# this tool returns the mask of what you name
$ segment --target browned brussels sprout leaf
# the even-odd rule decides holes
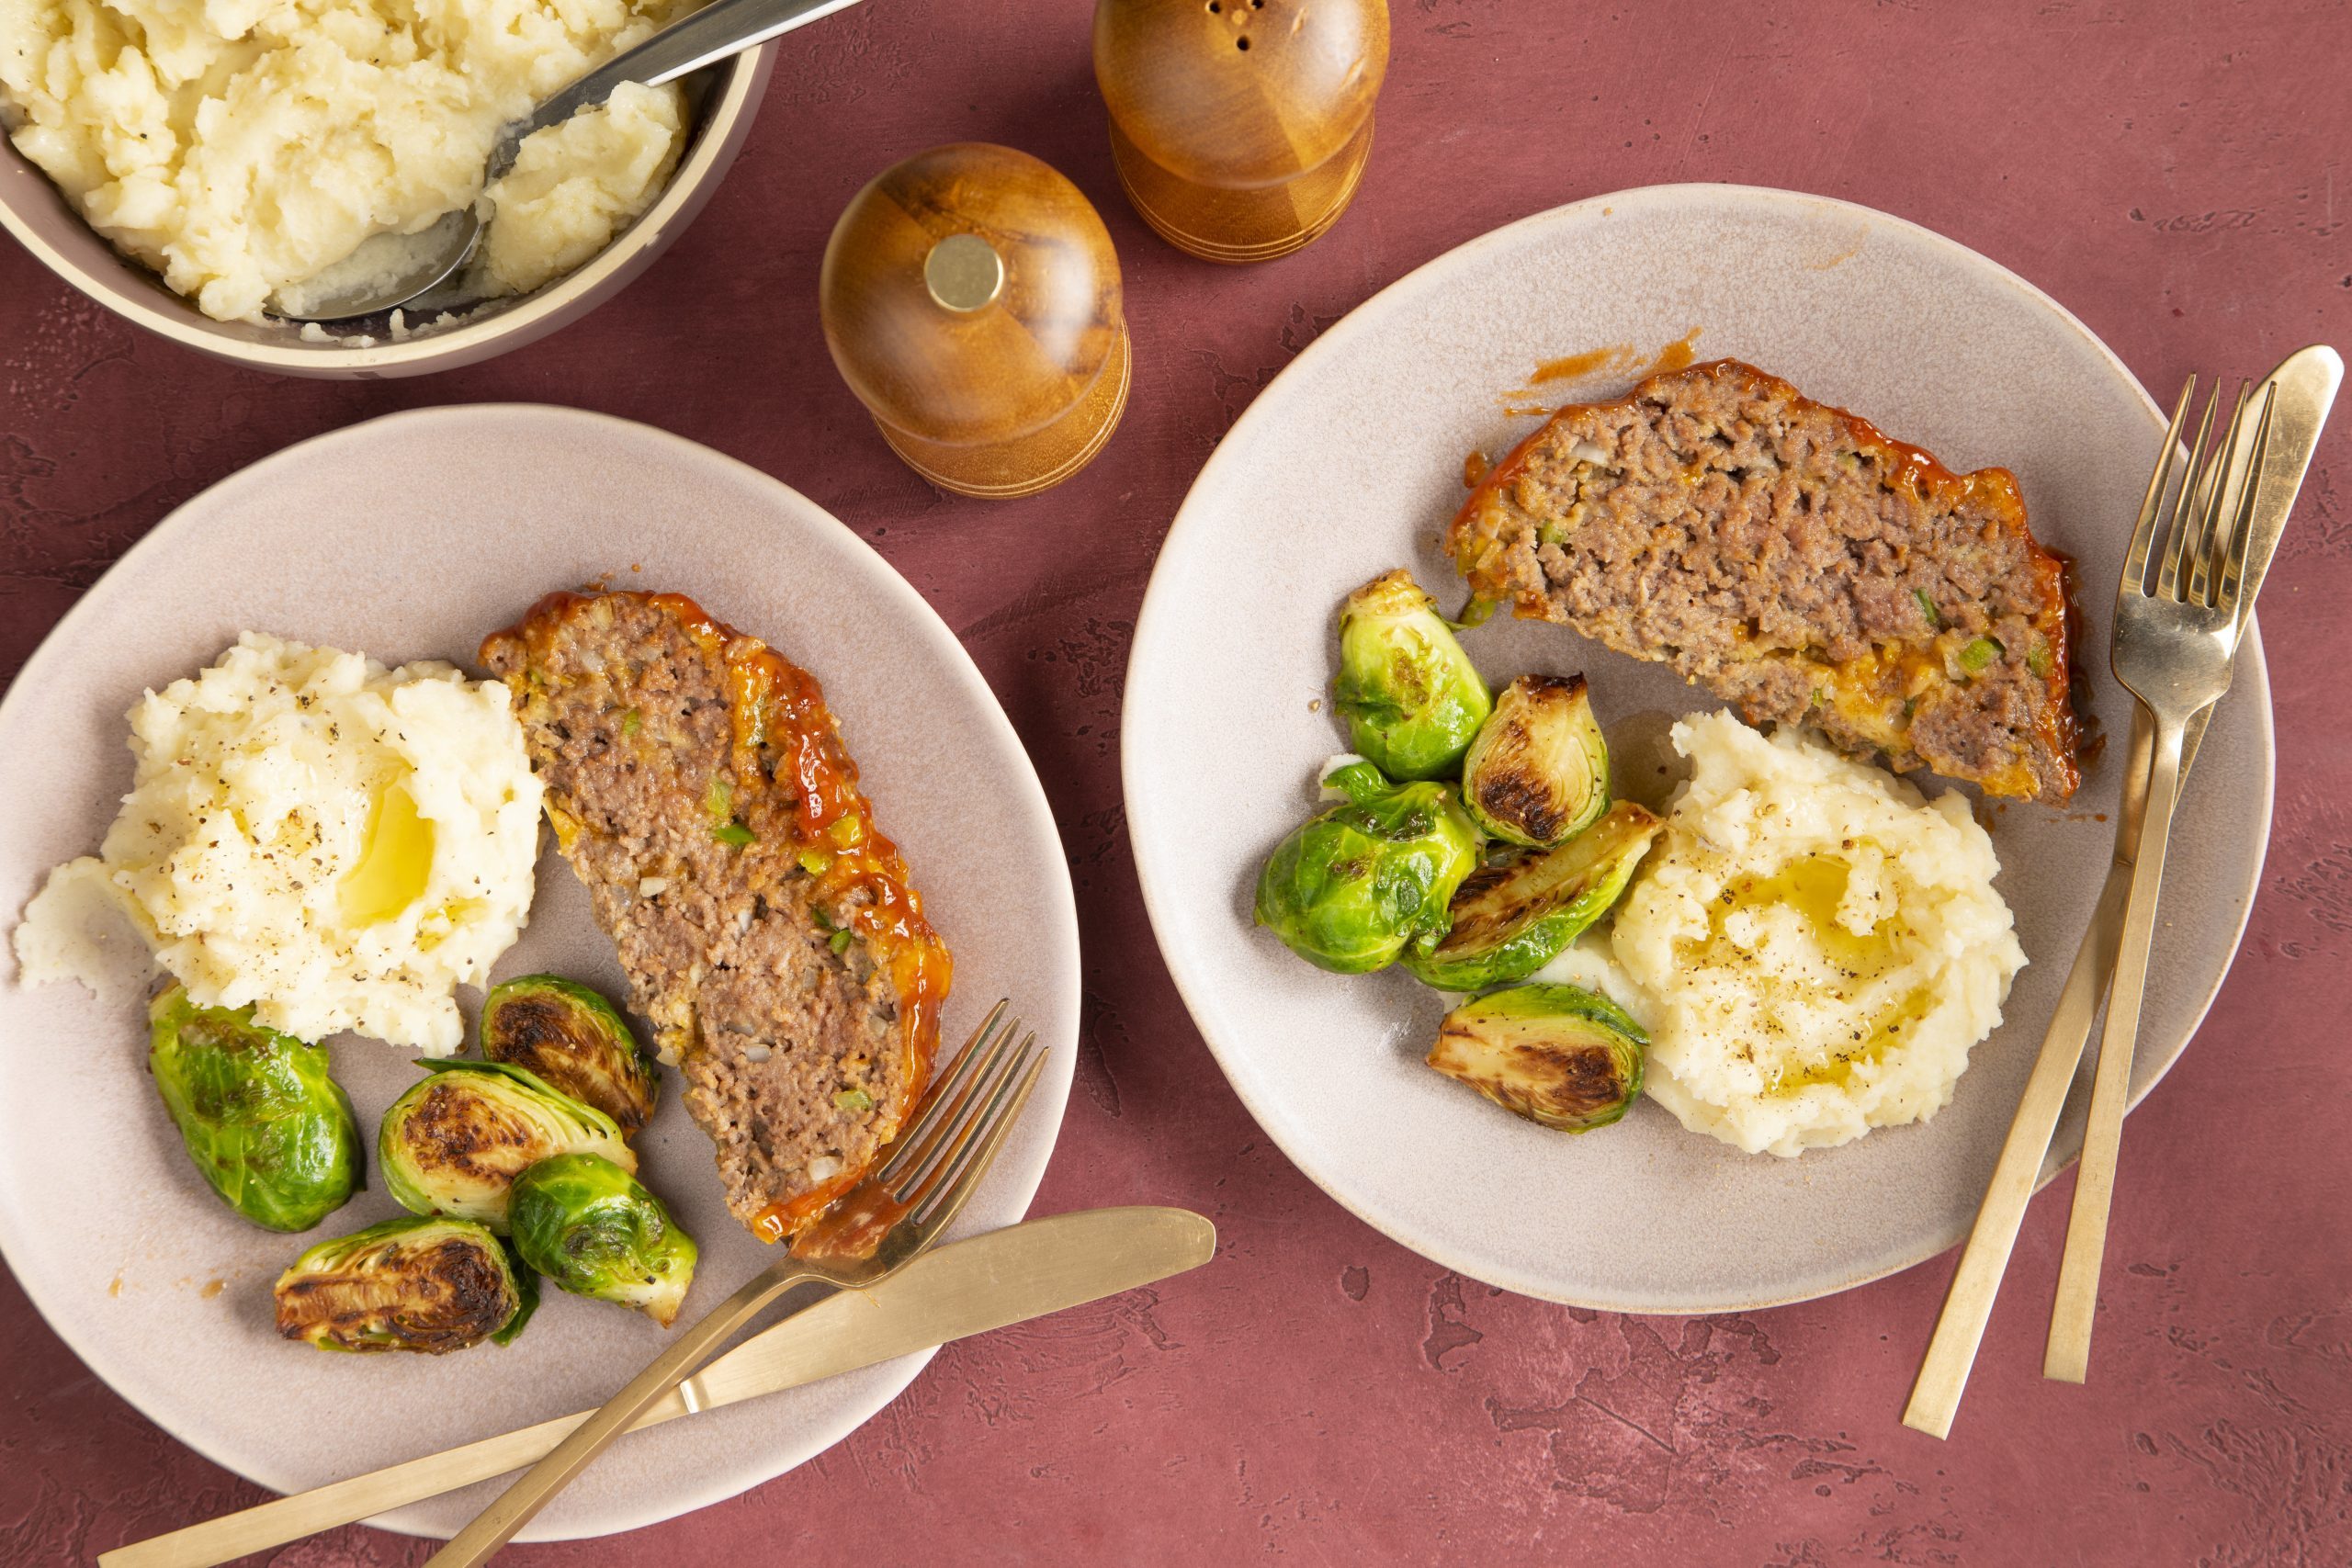
[[[633,1136],[650,1119],[658,1100],[660,1079],[620,1012],[603,996],[588,987],[553,975],[533,975],[509,980],[493,988],[485,1000],[481,1021],[481,1048],[486,1059],[523,1066],[560,1091],[604,1112],[616,1123],[624,1137]]]
[[[1497,992],[1466,1004],[1444,1017],[1428,1065],[1471,1086],[1495,1103],[1539,1124],[1574,1133],[1587,1132],[1620,1120],[1642,1089],[1647,1036],[1632,1018],[1604,998],[1570,985],[1532,984]]]
[[[462,1219],[402,1216],[311,1247],[282,1274],[274,1289],[279,1334],[329,1350],[357,1352],[402,1351],[441,1354],[490,1339],[503,1344],[518,1334],[537,1303],[535,1279],[486,1227]]]
[[[1449,905],[1450,929],[1432,948],[1408,948],[1399,960],[1417,978],[1440,990],[1473,991],[1524,978],[1548,964],[1614,905],[1664,824],[1654,814],[1631,802],[1619,802],[1590,828],[1557,849],[1525,852],[1514,861],[1482,868],[1462,882]]]
[[[377,1147],[387,1190],[402,1206],[418,1214],[439,1214],[477,1221],[504,1235],[511,1183],[528,1167],[554,1155],[579,1150],[599,1153],[631,1172],[637,1162],[611,1117],[555,1089],[527,1069],[505,1063],[451,1061],[421,1064],[439,1068],[398,1099],[380,1123]]]
[[[1585,679],[1581,674],[1568,678],[1523,674],[1503,689],[1464,759],[1464,795],[1471,815],[1490,835],[1528,847],[1550,847],[1569,840],[1597,820],[1610,801],[1607,744],[1590,708]]]

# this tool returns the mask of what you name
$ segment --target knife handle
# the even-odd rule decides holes
[[[495,1477],[538,1461],[593,1412],[582,1411],[293,1495],[101,1553],[96,1560],[99,1568],[218,1568],[243,1557]],[[641,1427],[687,1414],[683,1402],[674,1398],[646,1412],[636,1425]]]

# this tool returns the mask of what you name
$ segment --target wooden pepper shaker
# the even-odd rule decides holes
[[[1071,476],[1099,451],[1117,423],[1127,395],[1131,363],[1117,260],[1102,220],[1073,184],[1042,161],[1010,147],[961,142],[927,151],[888,169],[854,197],[834,229],[822,263],[819,300],[823,329],[837,367],[897,454],[937,485],[973,496],[1001,498],[1035,493]]]
[[[1109,108],[1114,155],[1125,191],[1138,213],[1170,243],[1208,260],[1236,264],[1271,259],[1301,248],[1324,232],[1345,209],[1359,183],[1372,140],[1373,110],[1387,62],[1390,29],[1385,0],[1098,0],[1092,34],[1097,82]]]

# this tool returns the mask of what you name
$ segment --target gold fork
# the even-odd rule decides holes
[[[784,1257],[684,1332],[674,1344],[516,1482],[427,1562],[427,1568],[470,1568],[486,1561],[644,1412],[691,1374],[754,1314],[786,1292],[796,1292],[783,1316],[789,1316],[846,1289],[868,1288],[902,1268],[932,1244],[956,1215],[989,1165],[1036,1081],[1046,1055],[1032,1032],[1012,1047],[1022,1023],[1004,1020],[1009,1002],[1000,1000],[967,1043],[946,1076],[929,1091],[914,1121],[887,1150],[872,1175],[839,1201]]]
[[[2248,526],[2249,477],[2260,468],[2277,392],[2267,388],[2256,412],[2249,463],[2236,462],[2249,411],[2248,387],[2241,382],[2226,433],[2209,453],[2206,445],[2222,396],[2218,383],[2207,405],[2178,493],[2168,510],[2161,502],[2193,386],[2185,392],[2126,557],[2110,646],[2110,665],[2120,682],[2138,697],[2151,729],[2150,771],[2098,1064],[2044,1363],[2044,1377],[2075,1382],[2084,1381],[2150,950],[2188,729],[2229,689],[2243,621],[2237,615],[2252,529]]]

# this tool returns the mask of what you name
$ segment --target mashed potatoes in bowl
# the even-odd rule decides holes
[[[610,105],[531,140],[560,142],[560,170],[544,152],[522,186],[482,192],[483,165],[499,128],[602,61],[694,7],[694,0],[440,0],[423,8],[385,0],[0,0],[0,116],[17,150],[51,177],[94,229],[217,321],[249,320],[379,236],[416,235],[453,210],[487,199],[498,252],[466,286],[477,299],[535,288],[599,248],[657,197],[677,158],[684,114],[676,87],[624,89]]]
[[[92,942],[90,912],[103,903],[120,908],[199,1007],[255,1005],[262,1022],[306,1041],[347,1029],[435,1056],[455,1053],[464,1035],[454,987],[481,982],[528,919],[542,795],[503,683],[470,682],[447,664],[423,662],[390,669],[365,656],[248,633],[213,666],[143,697],[130,712],[135,782],[98,854],[60,866],[28,907],[14,940],[26,982],[74,977],[104,986],[109,963]]]
[[[1634,1011],[1652,1033],[1647,1092],[1686,1125],[1747,1150],[1787,1156],[1848,1142],[1874,1128],[1925,1121],[1949,1102],[1972,1051],[1998,1023],[2011,979],[2026,960],[1994,879],[1999,869],[1991,841],[1956,794],[1926,802],[1910,785],[1786,728],[1769,739],[1727,713],[1691,716],[1674,726],[1671,739],[1694,770],[1668,813],[1667,829],[1616,914],[1610,947],[1638,997]]]

